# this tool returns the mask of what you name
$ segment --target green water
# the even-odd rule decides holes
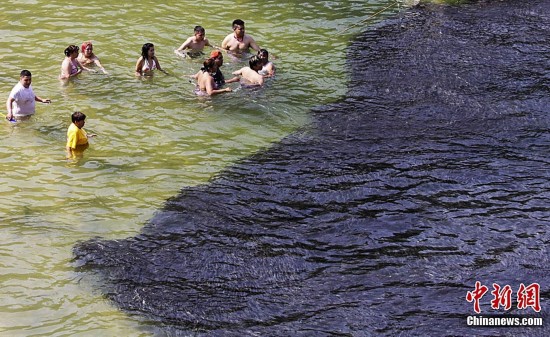
[[[312,107],[336,101],[346,92],[345,52],[351,38],[367,26],[403,7],[393,1],[363,1],[279,3],[275,1],[243,2],[139,1],[128,3],[100,0],[67,2],[38,0],[7,1],[0,3],[0,89],[5,101],[23,68],[33,72],[33,89],[37,95],[54,101],[51,105],[38,104],[32,120],[14,125],[6,122],[0,123],[0,240],[0,336],[139,336],[162,335],[159,329],[142,318],[121,313],[101,296],[74,271],[71,250],[75,242],[95,237],[120,238],[134,235],[163,204],[164,200],[178,193],[182,187],[203,184],[233,162],[267,147],[310,121],[308,113]],[[235,18],[244,19],[249,34],[276,58],[277,75],[260,91],[241,90],[211,98],[197,98],[187,76],[199,70],[201,60],[181,59],[172,53],[192,32],[194,25],[203,25],[212,44],[220,45]],[[84,73],[68,84],[58,80],[64,49],[70,44],[80,45],[85,40],[93,40],[94,49],[110,75]],[[79,109],[88,116],[85,130],[98,134],[79,161],[65,160],[65,136],[71,113]],[[144,42],[154,42],[157,58],[170,75],[157,74],[151,79],[138,79],[132,73]],[[226,76],[244,64],[227,58],[222,70]]]

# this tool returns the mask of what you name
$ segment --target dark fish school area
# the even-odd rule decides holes
[[[549,336],[550,260],[547,247],[550,243],[550,0],[480,1],[459,5],[419,5],[368,28],[349,44],[348,62],[351,78],[345,99],[312,110],[312,123],[265,150],[232,165],[203,186],[183,188],[144,227],[141,234],[121,240],[92,239],[74,246],[76,269],[86,276],[96,275],[98,289],[120,309],[156,323],[160,332],[177,336]],[[515,318],[543,318],[544,326],[469,326],[468,315]],[[493,284],[511,289],[511,307],[492,306]],[[531,302],[523,302],[519,288],[539,284],[539,312]],[[475,302],[466,300],[478,281],[490,290],[478,300],[480,313],[475,312]]]

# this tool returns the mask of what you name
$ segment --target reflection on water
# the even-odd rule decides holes
[[[475,283],[509,285],[516,291],[520,284],[541,284],[542,312],[536,313],[530,309],[492,310],[489,295],[480,304],[485,315],[543,317],[547,322],[549,287],[548,225],[550,137],[548,63],[550,40],[550,0],[533,0],[520,2],[486,2],[458,7],[424,6],[359,35],[348,53],[353,78],[346,99],[315,109],[313,123],[275,145],[229,167],[207,185],[184,189],[181,194],[168,200],[164,208],[136,236],[121,240],[90,240],[75,246],[76,259],[82,271],[97,271],[100,277],[97,283],[103,293],[126,312],[140,314],[163,326],[163,331],[172,335],[239,336],[467,336],[549,336],[549,327],[481,328],[467,326],[466,317],[475,313],[465,297]]]

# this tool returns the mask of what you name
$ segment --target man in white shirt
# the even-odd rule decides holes
[[[35,95],[31,86],[32,78],[31,72],[27,70],[22,70],[20,74],[20,80],[14,87],[10,93],[6,103],[7,112],[6,119],[10,120],[17,119],[24,119],[34,114],[35,112],[35,101],[46,103],[51,103],[51,99],[44,99]]]

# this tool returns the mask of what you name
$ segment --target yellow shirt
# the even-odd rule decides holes
[[[67,140],[66,147],[69,147],[73,149],[80,145],[84,145],[88,143],[88,140],[87,135],[84,129],[79,129],[73,122],[69,127],[67,131]]]

